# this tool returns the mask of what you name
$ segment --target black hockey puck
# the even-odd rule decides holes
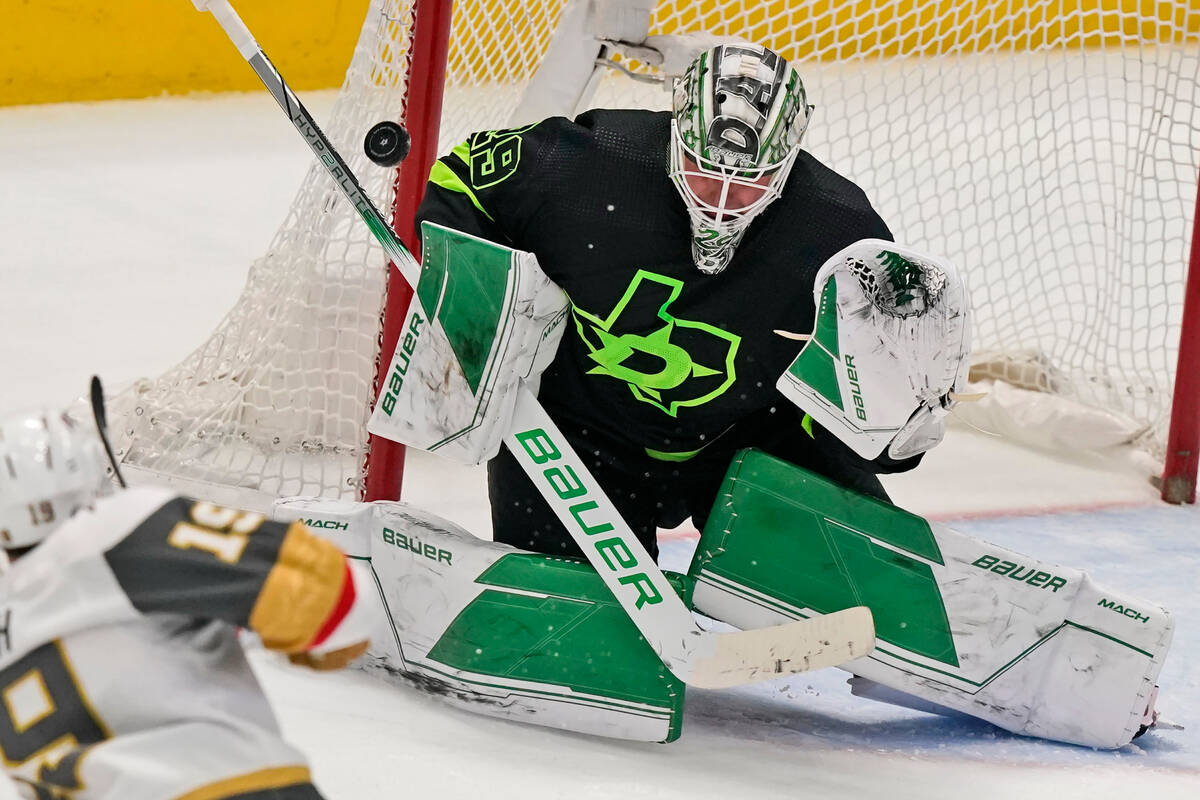
[[[397,165],[408,155],[411,144],[411,136],[400,124],[390,121],[383,121],[370,128],[364,140],[364,151],[368,158],[377,165],[384,167],[392,167]]]

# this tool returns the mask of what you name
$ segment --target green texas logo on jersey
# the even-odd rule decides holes
[[[703,405],[724,393],[736,379],[734,361],[741,338],[708,324],[675,317],[669,310],[682,291],[683,281],[640,269],[613,310],[604,319],[573,305],[574,317],[579,334],[596,365],[587,374],[606,376],[626,382],[634,397],[675,417],[680,408]],[[637,332],[647,330],[647,312],[655,312],[659,327],[648,334]]]

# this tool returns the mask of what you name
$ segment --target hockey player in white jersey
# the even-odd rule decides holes
[[[14,563],[0,579],[0,753],[24,798],[155,800],[186,797],[297,800],[320,798],[301,753],[285,742],[239,643],[237,627],[255,631],[267,648],[288,653],[293,661],[319,669],[342,667],[366,649],[372,616],[366,573],[333,545],[312,535],[301,522],[286,526],[263,517],[189,500],[160,489],[136,488],[108,494],[104,447],[96,427],[59,414],[38,412],[0,419],[0,541]]]

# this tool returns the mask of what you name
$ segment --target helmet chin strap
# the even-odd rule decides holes
[[[90,397],[93,414],[101,441],[117,482],[123,490],[128,487],[120,471],[107,435],[107,425],[104,394],[101,382],[98,376],[94,375],[91,380],[90,391]]]

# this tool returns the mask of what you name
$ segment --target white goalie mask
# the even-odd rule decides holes
[[[717,46],[701,54],[674,85],[669,173],[687,208],[692,228],[692,256],[697,267],[706,274],[717,274],[727,267],[750,222],[779,196],[799,150],[812,110],[798,73],[781,56],[762,46],[738,44]]]
[[[96,498],[111,488],[107,474],[108,462],[102,441],[94,424],[74,420],[64,413],[37,411],[12,415],[0,421],[0,547],[7,549],[26,548],[37,544],[80,510],[91,506]]]

